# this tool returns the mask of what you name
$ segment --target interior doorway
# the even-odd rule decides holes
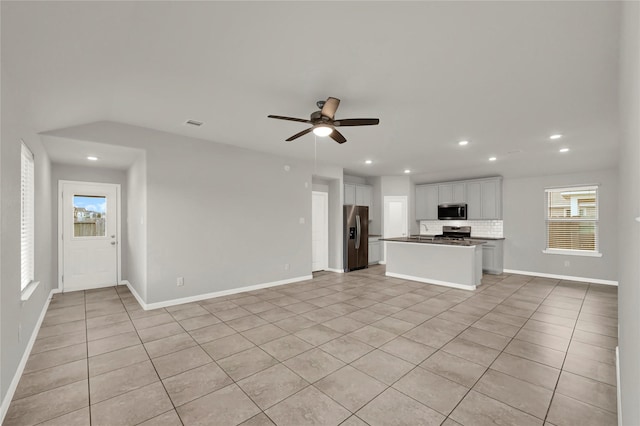
[[[328,218],[329,214],[328,207],[328,193],[324,192],[312,191],[312,272],[328,269],[328,257],[329,250],[328,237],[329,231]]]
[[[408,196],[384,196],[384,210],[383,233],[384,238],[402,237],[407,236],[408,230],[408,216],[407,214]],[[383,262],[380,263],[386,263],[386,241],[384,245]]]
[[[59,181],[59,286],[64,292],[97,288],[117,285],[120,281],[120,267],[121,253],[120,244],[120,184],[114,184],[66,181]]]

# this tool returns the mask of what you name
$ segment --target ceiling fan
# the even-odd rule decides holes
[[[304,130],[286,139],[286,141],[292,141],[312,131],[318,136],[329,136],[338,143],[341,144],[347,141],[345,137],[336,129],[336,127],[357,126],[375,125],[379,124],[379,119],[375,118],[366,118],[346,119],[336,120],[334,117],[340,102],[338,98],[330,97],[325,101],[318,101],[316,104],[319,110],[312,113],[309,120],[275,115],[268,115],[268,118],[278,119],[312,124],[312,127]]]

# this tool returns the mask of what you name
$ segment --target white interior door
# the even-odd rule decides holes
[[[119,185],[77,182],[61,182],[60,200],[62,218],[60,222],[62,227],[61,237],[63,249],[61,279],[64,291],[82,290],[118,285],[119,235],[118,219],[119,215]]]
[[[328,269],[328,193],[313,191],[312,194],[312,271],[318,271]]]
[[[403,237],[408,235],[408,206],[408,200],[406,196],[384,196],[384,210],[383,233],[384,238]],[[383,258],[386,262],[386,242],[384,248]]]

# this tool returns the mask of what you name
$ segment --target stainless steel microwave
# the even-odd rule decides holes
[[[438,220],[467,220],[467,204],[460,203],[458,204],[442,204],[438,205]]]

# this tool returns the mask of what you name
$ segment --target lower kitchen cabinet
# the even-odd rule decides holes
[[[485,240],[487,243],[482,245],[482,259],[483,257],[482,266],[483,272],[490,274],[503,274],[503,240]]]
[[[381,260],[381,243],[376,236],[375,240],[369,240],[368,247],[368,264],[378,264]]]

